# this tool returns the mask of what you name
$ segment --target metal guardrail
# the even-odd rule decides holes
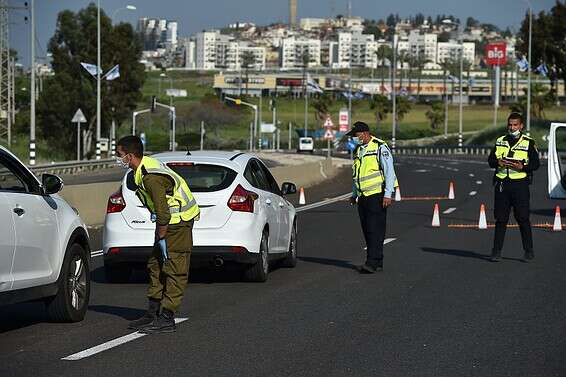
[[[477,156],[488,156],[493,147],[491,146],[465,146],[461,147],[453,146],[448,146],[442,147],[436,146],[428,147],[395,147],[395,153],[399,155],[431,155],[440,156],[444,155]],[[548,159],[548,150],[539,150],[539,159]]]
[[[115,166],[117,160],[113,159],[104,159],[100,160],[69,161],[33,166],[27,166],[34,174],[38,175],[43,173],[58,174],[76,174],[82,172],[103,169]]]

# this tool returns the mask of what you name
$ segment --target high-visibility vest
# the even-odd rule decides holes
[[[510,144],[506,141],[506,136],[501,136],[496,140],[495,149],[495,154],[497,159],[501,159],[505,157],[509,157],[514,159],[521,160],[525,165],[529,163],[528,152],[532,139],[525,135],[521,134],[520,138],[514,146],[510,148]],[[523,179],[527,177],[527,172],[519,171],[503,166],[498,166],[495,175],[498,179],[502,180],[506,178],[513,180]]]
[[[383,144],[387,145],[385,141],[372,136],[372,138],[367,145],[363,154],[361,152],[361,148],[358,146],[354,152],[353,169],[353,179],[355,187],[356,187],[358,196],[368,196],[381,193],[383,191],[384,179],[384,175],[380,165],[379,147]]]
[[[169,224],[176,224],[182,221],[189,221],[195,218],[200,214],[200,210],[185,180],[171,169],[159,161],[150,157],[144,156],[140,164],[135,172],[134,179],[138,188],[137,193],[144,205],[148,208],[151,213],[155,213],[155,207],[153,202],[143,183],[143,177],[148,174],[157,174],[165,176],[171,179],[174,184],[173,193],[166,193],[166,198],[171,216]]]

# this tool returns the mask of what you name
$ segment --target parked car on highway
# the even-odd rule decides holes
[[[308,152],[312,154],[314,151],[314,141],[312,137],[300,137],[299,139],[299,143],[297,149],[297,153]]]
[[[280,260],[284,266],[294,267],[297,260],[297,228],[295,208],[284,196],[296,192],[296,185],[284,182],[280,188],[269,170],[260,159],[247,153],[205,151],[188,153],[182,152],[163,153],[152,156],[168,166],[186,180],[201,210],[200,219],[194,222],[191,267],[220,267],[226,264],[234,264],[243,267],[244,277],[251,281],[265,281],[268,276],[270,261]],[[155,227],[149,212],[136,195],[133,173],[130,169],[125,175],[118,191],[109,197],[103,235],[104,265],[107,279],[112,282],[124,282],[128,280],[133,268],[145,265],[153,247]]]
[[[41,183],[21,161],[6,149],[0,146],[0,228],[0,304],[10,304],[25,301],[41,299],[45,302],[48,315],[52,320],[76,322],[84,318],[88,305],[90,293],[90,272],[89,268],[90,256],[89,238],[86,227],[75,210],[57,194],[63,188],[63,182],[59,177],[49,174],[42,174]]]

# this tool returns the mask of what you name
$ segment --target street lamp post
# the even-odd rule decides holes
[[[229,101],[233,102],[237,105],[242,105],[247,106],[253,109],[254,111],[254,123],[252,132],[250,134],[250,146],[251,144],[250,150],[253,151],[255,147],[254,141],[254,137],[257,131],[258,121],[258,106],[254,104],[249,103],[233,97],[225,96],[224,98]]]
[[[396,93],[396,80],[397,58],[398,35],[394,33],[393,40],[393,56],[392,79],[392,86],[391,90],[392,96],[392,137],[391,144],[393,151],[395,151],[396,145],[396,128],[397,124]]]
[[[532,6],[530,1],[526,0],[528,4],[529,8],[529,30],[528,53],[528,78],[527,99],[526,130],[526,134],[530,136],[530,128],[531,114],[530,110],[531,106],[531,81],[532,47]]]
[[[100,78],[101,70],[101,41],[100,18],[100,0],[97,0],[97,77],[97,95],[96,118],[96,160],[100,160],[101,158],[100,144],[101,132],[101,76]]]
[[[35,139],[36,135],[35,128],[36,124],[35,120],[35,98],[36,96],[35,79],[35,19],[34,0],[32,0],[31,3],[30,15],[31,33],[31,62],[30,66],[31,68],[30,109],[30,134],[29,157],[29,162],[31,166],[35,165],[36,161],[36,146]]]
[[[458,30],[459,52],[459,107],[458,126],[459,124],[458,133],[458,146],[460,152],[463,145],[463,51],[464,53],[463,38],[461,24],[454,21],[450,19],[446,19],[442,21],[443,23],[457,26]],[[448,108],[447,95],[445,92],[446,98],[446,107],[445,132],[447,135],[447,110]]]
[[[115,18],[115,17],[119,11],[124,10],[129,10],[133,11],[137,9],[137,7],[129,4],[124,7],[119,8],[115,10],[114,11],[112,15],[112,22]]]

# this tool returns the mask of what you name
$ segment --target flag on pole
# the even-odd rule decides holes
[[[120,77],[119,67],[119,63],[118,65],[116,65],[110,70],[106,73],[104,77],[105,77],[107,81],[110,81]]]
[[[453,82],[455,83],[459,82],[459,80],[456,76],[450,75],[448,75],[447,78]]]
[[[525,57],[524,55],[520,60],[516,61],[518,62],[516,63],[520,71],[525,72],[529,70],[529,63]]]
[[[540,74],[545,77],[549,76],[548,75],[548,69],[545,63],[541,63],[536,69],[536,72]]]
[[[307,74],[307,91],[309,91],[317,93],[323,93],[323,91],[317,83],[311,78],[310,74]]]
[[[82,63],[81,61],[81,66],[87,70],[92,76],[96,76],[98,72],[99,73],[103,73],[102,72],[97,65],[86,63]]]

